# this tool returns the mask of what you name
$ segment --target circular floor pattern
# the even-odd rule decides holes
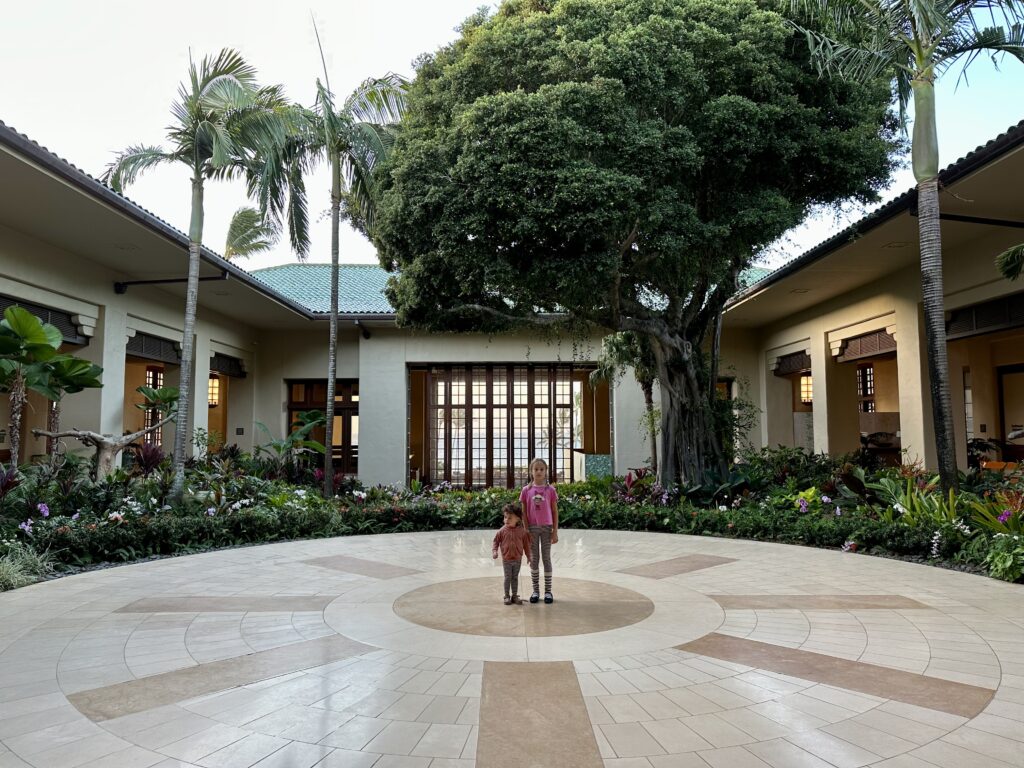
[[[441,582],[414,589],[398,598],[394,604],[394,613],[408,621],[433,629],[470,635],[516,637],[552,637],[594,633],[632,625],[644,620],[654,612],[655,606],[650,599],[630,589],[594,581],[566,578],[558,579],[557,603],[550,605],[544,603],[504,606],[500,592],[500,580],[490,577]]]

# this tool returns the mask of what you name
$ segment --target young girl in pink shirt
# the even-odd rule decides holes
[[[544,603],[553,603],[552,586],[552,568],[550,554],[550,546],[558,541],[558,528],[557,493],[547,480],[548,467],[544,460],[536,458],[530,463],[530,471],[533,479],[531,483],[524,487],[520,495],[523,512],[523,519],[532,538],[530,561],[533,591],[529,602],[536,603],[540,600],[539,587],[539,561],[543,560],[545,575]]]

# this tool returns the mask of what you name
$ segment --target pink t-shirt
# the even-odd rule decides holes
[[[557,493],[552,485],[537,486],[531,483],[523,488],[520,497],[520,501],[524,506],[527,526],[548,526],[553,525],[553,508],[558,498]]]

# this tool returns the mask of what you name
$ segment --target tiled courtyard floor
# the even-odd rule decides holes
[[[464,767],[639,768],[854,768],[868,764],[898,768],[1024,766],[1024,587],[922,566],[842,553],[751,542],[637,533],[563,531],[554,551],[554,605],[503,606],[500,569],[490,558],[492,531],[396,535],[287,543],[198,555],[88,573],[0,595],[0,768],[199,766],[206,768]]]

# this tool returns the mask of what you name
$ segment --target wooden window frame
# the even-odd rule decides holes
[[[592,366],[576,366],[560,364],[469,364],[434,365],[426,368],[427,411],[424,420],[425,431],[423,464],[425,481],[436,483],[453,481],[453,413],[460,410],[464,415],[462,430],[464,459],[461,463],[462,479],[458,486],[468,488],[495,487],[494,436],[495,413],[503,412],[505,419],[506,442],[504,487],[513,488],[527,482],[528,469],[516,464],[516,415],[526,416],[527,462],[540,455],[540,443],[547,442],[546,455],[539,456],[548,462],[552,478],[555,482],[573,482],[574,472],[573,373],[583,370],[592,370]],[[482,410],[485,423],[484,451],[482,456],[474,456],[474,410]],[[499,370],[505,373],[505,403],[494,403],[494,373]],[[475,401],[473,388],[474,374],[483,374],[484,402]],[[546,435],[537,439],[537,409],[545,410],[547,420]],[[460,403],[452,403],[453,383],[463,383],[466,395]],[[537,403],[539,373],[546,378],[546,403]],[[559,446],[559,414],[563,412],[562,422],[568,427],[567,445]],[[516,397],[517,372],[526,386],[525,398],[519,401]],[[564,402],[560,402],[558,386],[561,382],[566,388]],[[438,446],[441,438],[444,442],[444,459],[438,459]],[[438,384],[443,385],[443,403],[438,403]],[[567,450],[563,464],[559,464],[559,448]],[[443,424],[443,439],[438,435],[438,423]]]
[[[352,416],[359,416],[359,379],[337,379],[335,391],[335,417],[341,419],[341,435],[340,444],[331,447],[335,471],[348,475],[355,475],[358,471],[358,444],[352,445]],[[287,389],[286,406],[289,429],[298,413],[314,409],[326,412],[326,379],[289,379],[285,381]],[[324,440],[326,429],[321,429],[314,432],[313,439]],[[303,395],[301,399],[294,397],[298,386],[303,387]]]

